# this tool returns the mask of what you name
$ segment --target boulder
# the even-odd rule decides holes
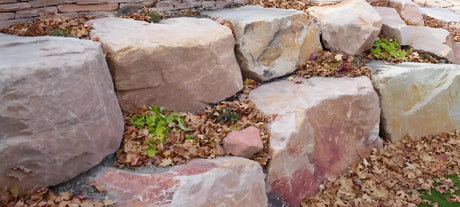
[[[394,142],[399,140],[406,135],[410,135],[415,137],[435,134],[451,131],[455,129],[460,129],[460,65],[446,64],[406,63],[391,65],[376,61],[365,65],[373,71],[373,82],[374,86],[381,96],[382,124],[384,136]]]
[[[108,67],[102,50],[99,44],[93,41],[58,37],[22,37],[10,35],[0,34],[0,88],[0,155],[3,159],[0,163],[0,187],[18,187],[22,189],[37,189],[57,184],[72,178],[96,165],[107,155],[116,151],[121,141],[124,127],[122,114],[115,95]]]
[[[260,165],[256,162],[245,158],[235,157],[222,157],[214,159],[198,159],[190,161],[186,164],[173,167],[165,172],[157,173],[151,173],[123,170],[110,167],[103,168],[95,177],[91,178],[92,182],[96,183],[107,191],[107,198],[117,202],[117,206],[123,207],[140,206],[188,206],[192,207],[205,206],[267,206],[267,198],[264,180],[265,176]],[[156,171],[155,167],[149,171]]]
[[[233,155],[238,156],[249,158],[255,154],[263,150],[263,142],[260,136],[260,130],[255,127],[251,126],[247,128],[239,131],[230,132],[224,139],[223,142],[223,147],[225,152]]]
[[[398,43],[401,43],[401,32],[402,28],[407,26],[396,11],[395,9],[386,7],[374,7],[374,8],[382,18],[382,24],[381,33],[385,38],[389,38],[394,39],[398,41]]]
[[[422,14],[430,17],[436,19],[446,22],[460,22],[460,15],[448,9],[444,8],[428,8],[422,7],[421,6],[420,11]]]
[[[381,18],[369,3],[363,0],[346,0],[338,4],[331,6],[318,7],[318,6],[309,8],[307,11],[310,15],[317,19],[321,29],[322,39],[323,45],[328,49],[334,51],[341,51],[350,55],[355,55],[368,50],[371,48],[381,29]]]
[[[272,157],[268,164],[266,182],[269,201],[273,206],[299,206],[302,199],[312,196],[319,191],[320,184],[327,179],[333,179],[341,173],[349,166],[368,155],[372,147],[380,147],[382,142],[378,135],[379,131],[380,110],[378,97],[368,77],[347,78],[332,78],[315,77],[308,79],[303,79],[301,85],[287,80],[278,81],[265,84],[251,91],[249,97],[264,114],[275,118],[270,124],[270,153]]]
[[[458,63],[454,53],[453,46],[453,39],[451,35],[448,31],[444,29],[427,27],[421,26],[407,26],[401,28],[401,40],[399,43],[402,45],[407,45],[416,50],[430,53],[441,58],[443,58],[455,63]]]
[[[243,88],[242,77],[233,50],[235,43],[230,29],[211,20],[203,18],[195,18],[183,17],[167,19],[158,24],[154,24],[122,18],[105,18],[92,20],[88,23],[93,25],[90,35],[92,39],[99,39],[108,55],[108,59],[119,101],[123,110],[129,111],[136,107],[146,106],[155,104],[172,110],[193,111],[201,110],[209,103],[218,102],[233,95]]]
[[[400,17],[409,22],[413,25],[418,26],[422,26],[424,25],[424,21],[422,16],[419,10],[419,6],[417,4],[410,0],[389,0],[388,7],[390,8],[394,8],[399,13]]]
[[[448,0],[412,0],[416,3],[421,6],[426,7],[431,7],[446,8],[451,7],[455,5],[452,1]]]
[[[265,81],[288,74],[296,70],[298,66],[306,62],[312,54],[322,49],[317,26],[310,21],[305,13],[297,10],[289,9],[263,8],[259,6],[246,6],[244,7],[206,12],[202,14],[215,18],[218,18],[230,21],[232,23],[236,39],[237,46],[235,51],[244,76],[261,81]]]

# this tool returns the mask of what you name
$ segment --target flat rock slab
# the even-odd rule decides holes
[[[322,182],[329,178],[333,179],[349,166],[369,154],[372,147],[381,147],[381,141],[378,136],[379,130],[380,111],[378,97],[368,77],[348,78],[329,78],[315,77],[308,79],[302,79],[303,83],[299,84],[286,80],[277,81],[263,85],[251,91],[249,97],[262,112],[275,118],[270,124],[271,133],[270,142],[270,151],[272,158],[269,162],[267,170],[267,179],[266,183],[269,200],[272,206],[299,206],[302,199],[312,196],[319,191],[319,187]]]
[[[321,28],[322,40],[324,46],[328,49],[334,51],[341,51],[350,55],[354,55],[369,50],[372,46],[380,31],[381,27],[381,18],[369,3],[363,0],[346,0],[338,4],[331,6],[325,6],[321,7],[317,6],[309,8],[307,11],[312,17],[316,18]]]
[[[238,60],[244,76],[261,81],[265,81],[291,73],[308,60],[312,54],[322,49],[319,37],[318,27],[309,20],[304,12],[290,9],[263,8],[259,6],[246,6],[244,7],[206,12],[202,12],[205,15],[230,21],[233,25],[237,43],[236,52]]]
[[[91,183],[95,183],[106,190],[105,197],[106,198],[117,202],[117,206],[124,207],[129,207],[136,206],[140,207],[155,206],[188,206],[192,207],[205,206],[267,206],[267,198],[264,180],[265,176],[260,165],[256,162],[245,158],[235,157],[221,157],[214,159],[195,159],[185,164],[167,168],[151,166],[134,170],[125,170],[116,168],[109,166],[99,166],[93,170],[68,183],[59,186],[52,190],[63,191],[70,189],[79,189],[83,195],[93,198],[102,197],[93,193],[93,190],[80,187]]]
[[[54,185],[72,178],[96,165],[107,155],[114,152],[118,148],[122,138],[124,124],[120,109],[114,92],[112,80],[100,44],[92,41],[58,37],[22,37],[0,34],[0,93],[0,155],[3,159],[0,163],[0,187],[19,187],[23,189],[36,189]]]
[[[434,8],[420,7],[419,9],[421,13],[430,17],[446,22],[460,22],[460,15],[448,9],[444,8]]]
[[[382,24],[381,33],[384,37],[394,39],[398,41],[398,43],[401,43],[401,32],[402,28],[407,26],[406,24],[401,18],[395,9],[386,7],[374,7],[374,8],[382,18]]]
[[[408,45],[413,49],[419,51],[427,52],[439,57],[443,58],[455,63],[459,63],[458,59],[455,58],[455,53],[453,47],[453,39],[451,35],[447,30],[439,28],[435,28],[420,26],[407,26],[405,27],[401,27],[401,40],[399,43],[402,45]]]
[[[109,66],[111,70],[120,104],[123,110],[129,111],[136,107],[146,106],[154,104],[173,110],[190,111],[197,111],[202,109],[209,103],[217,102],[233,95],[243,88],[242,76],[234,54],[235,43],[231,30],[227,27],[209,19],[184,17],[164,20],[159,24],[155,24],[120,18],[103,18],[89,21],[93,26],[90,35],[92,39],[99,39],[108,55]]]
[[[460,128],[460,65],[446,64],[406,63],[391,65],[376,61],[365,65],[373,71],[373,82],[374,86],[381,96],[382,122],[385,137],[395,142],[399,140],[406,135],[417,137],[451,131]]]
[[[421,6],[431,7],[446,8],[451,7],[455,5],[451,0],[413,0],[413,1]]]

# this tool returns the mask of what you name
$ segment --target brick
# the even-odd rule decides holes
[[[201,7],[205,9],[210,9],[215,8],[216,4],[215,5],[215,1],[202,1],[204,2],[200,2],[202,3]]]
[[[0,4],[13,3],[17,2],[17,0],[0,0]]]
[[[215,1],[216,5],[215,9],[216,8],[219,9],[223,8],[228,5],[232,5],[233,4],[233,0],[227,0],[225,1]]]
[[[0,21],[0,28],[4,28],[12,25],[25,23],[27,22],[31,22],[34,20],[30,18],[26,18],[24,19],[13,19],[4,21]]]
[[[113,11],[117,9],[118,8],[118,4],[109,4],[89,5],[85,5],[69,4],[66,4],[62,5],[57,5],[59,12],[69,12],[88,11]]]
[[[88,17],[102,18],[103,17],[112,17],[116,16],[117,12],[115,11],[91,11],[87,12],[78,12],[78,16],[81,17],[85,16]]]
[[[79,4],[101,4],[114,3],[118,3],[118,1],[116,0],[76,0],[76,3]]]
[[[75,0],[46,0],[46,6],[50,6],[63,4],[74,3],[77,1]],[[45,3],[45,0],[33,0],[31,1],[28,2],[35,8],[38,7],[44,7]]]
[[[60,13],[58,14],[68,18],[74,18],[78,17],[78,12],[69,12],[65,13]]]
[[[30,8],[31,8],[31,5],[28,3],[13,3],[11,4],[0,4],[0,12],[16,11],[23,10]]]
[[[35,17],[39,16],[38,10],[36,9],[30,8],[32,9],[30,9],[19,11],[16,12],[16,17],[14,18],[26,18]]]
[[[10,12],[6,13],[0,13],[0,20],[4,20],[13,19],[15,18],[15,13],[13,12]]]
[[[56,6],[48,6],[50,7],[46,7],[46,10],[48,15],[53,14],[59,13],[58,12],[58,10]],[[44,9],[43,7],[41,8],[37,8],[39,15],[42,14],[44,14]]]

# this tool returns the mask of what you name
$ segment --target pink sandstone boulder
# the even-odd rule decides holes
[[[382,24],[381,33],[385,38],[389,39],[393,39],[398,41],[398,43],[401,43],[402,38],[401,36],[401,32],[402,28],[407,26],[405,22],[404,22],[396,11],[395,9],[386,7],[374,7],[374,8],[382,18]]]
[[[317,20],[321,30],[323,45],[328,49],[334,51],[341,51],[350,55],[354,55],[369,50],[372,46],[380,31],[381,27],[381,18],[375,10],[364,0],[345,0],[338,4],[331,6],[319,6],[311,7],[306,12]]]
[[[238,156],[249,158],[255,154],[263,150],[263,142],[260,136],[260,130],[257,128],[252,126],[245,129],[238,131],[231,132],[224,138],[223,143],[223,147],[226,153],[229,153],[233,155]]]
[[[108,60],[120,104],[123,110],[129,111],[136,107],[147,106],[155,104],[172,110],[191,111],[198,111],[202,109],[209,103],[215,103],[233,95],[243,88],[242,75],[234,54],[235,41],[229,28],[209,19],[203,18],[189,18],[184,17],[167,19],[158,24],[152,24],[144,22],[120,18],[105,18],[92,20],[87,24],[93,24],[90,36],[94,39],[99,39],[108,55]]]
[[[424,21],[419,9],[419,7],[417,4],[410,0],[389,0],[388,7],[391,8],[396,9],[396,10],[399,14],[401,18],[409,22],[413,25],[418,26],[422,26],[424,25]]]
[[[0,34],[0,118],[0,184],[2,188],[18,187],[22,189],[35,190],[57,184],[70,179],[98,164],[104,157],[116,151],[122,139],[124,125],[121,111],[114,92],[112,80],[100,44],[92,41],[58,37],[23,37]]]
[[[318,192],[320,184],[327,179],[333,179],[341,173],[349,166],[368,155],[372,147],[380,147],[382,142],[378,136],[380,115],[379,99],[368,77],[347,78],[329,78],[315,77],[308,79],[303,79],[303,84],[296,84],[290,81],[284,80],[274,82],[263,85],[251,92],[249,97],[263,113],[276,118],[270,123],[271,136],[270,141],[270,153],[272,157],[268,164],[266,185],[270,204],[274,206],[299,206],[302,199],[309,197]]]
[[[123,170],[112,168],[107,168],[100,173],[93,181],[98,184],[106,190],[108,199],[116,201],[118,207],[138,207],[159,206],[176,207],[188,206],[192,207],[199,206],[253,206],[262,207],[267,206],[267,199],[264,180],[265,176],[260,165],[256,162],[245,158],[235,157],[222,157],[214,159],[201,159],[193,160],[186,164],[173,167],[167,172],[153,174],[149,174]]]

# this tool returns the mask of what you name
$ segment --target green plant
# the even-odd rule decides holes
[[[456,207],[460,206],[460,201],[455,201],[451,202],[451,200],[456,198],[454,196],[460,197],[460,181],[458,175],[451,174],[449,175],[445,175],[444,178],[452,181],[452,185],[450,186],[444,186],[450,189],[445,189],[445,192],[441,192],[437,189],[435,188],[442,185],[442,184],[439,178],[440,177],[434,177],[434,182],[433,186],[435,187],[430,190],[431,191],[425,190],[418,190],[421,194],[420,199],[429,201],[433,204],[437,202],[438,206],[446,207]],[[432,205],[423,203],[418,205],[418,207],[431,207]]]
[[[379,39],[381,38],[377,38],[373,46],[370,50],[371,54],[378,58],[382,58],[386,59],[390,57],[397,58],[395,59],[407,61],[409,59],[405,56],[409,53],[408,52],[404,50],[402,50],[397,40],[393,40],[391,41],[385,38]]]
[[[64,29],[58,28],[52,32],[51,31],[49,35],[52,36],[58,36],[65,37],[69,36],[67,29]]]
[[[132,116],[131,120],[134,126],[140,129],[146,127],[153,138],[149,138],[147,141],[143,142],[149,145],[149,146],[146,150],[147,155],[151,157],[156,156],[156,142],[159,141],[164,142],[166,138],[165,138],[172,128],[177,125],[180,129],[184,131],[186,130],[184,121],[181,117],[177,116],[177,112],[171,112],[167,114],[163,113],[164,109],[163,107],[158,107],[155,105],[148,107],[149,113],[145,113],[142,115]]]
[[[155,23],[159,23],[162,18],[163,18],[160,13],[155,11],[151,11],[145,7],[144,7],[141,12],[143,15],[148,16],[150,17],[150,21]]]

